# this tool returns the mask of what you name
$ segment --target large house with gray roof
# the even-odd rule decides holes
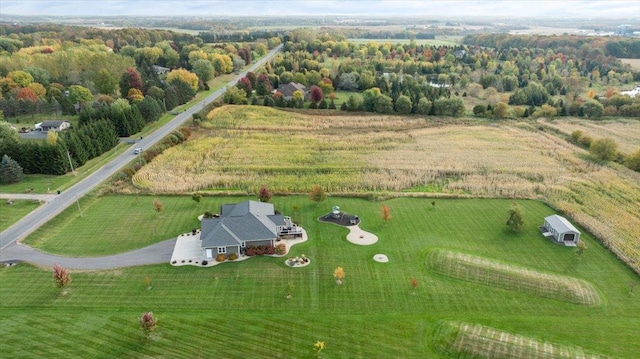
[[[302,236],[302,229],[293,223],[289,217],[276,213],[273,204],[254,201],[246,201],[238,204],[226,204],[221,206],[220,213],[211,218],[203,218],[201,222],[201,231],[200,238],[205,260],[211,260],[219,254],[228,255],[232,253],[241,255],[247,246],[274,246],[278,239],[290,236],[297,237]]]

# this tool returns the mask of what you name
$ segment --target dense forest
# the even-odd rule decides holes
[[[463,43],[473,45],[492,48],[501,51],[507,51],[511,49],[521,49],[525,48],[534,49],[549,49],[569,55],[574,55],[586,59],[594,59],[600,56],[610,56],[618,58],[640,58],[640,38],[616,37],[592,37],[571,35],[553,36],[531,35],[520,35],[498,34],[495,33],[491,34],[480,34],[468,35],[463,38]]]
[[[78,125],[59,136],[52,136],[45,142],[1,140],[0,153],[8,155],[20,165],[25,173],[62,174],[117,145],[118,138],[136,135],[147,123],[155,121],[165,112],[192,99],[198,90],[208,90],[208,81],[218,76],[238,71],[253,61],[254,57],[264,55],[270,47],[277,46],[280,42],[278,37],[252,43],[224,43],[215,45],[205,43],[198,37],[161,30],[129,29],[107,30],[46,24],[18,26],[0,25],[0,117],[10,121],[15,117],[31,115],[31,119],[56,118],[60,115],[79,115]],[[40,158],[49,158],[45,167]],[[95,130],[98,123],[102,130]]]

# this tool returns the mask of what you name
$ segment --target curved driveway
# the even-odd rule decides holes
[[[12,226],[0,233],[0,263],[18,260],[44,265],[57,263],[64,266],[65,260],[70,260],[68,268],[87,269],[94,269],[115,268],[116,265],[111,266],[107,264],[120,262],[124,266],[129,266],[169,262],[173,248],[167,245],[168,241],[162,242],[156,245],[131,252],[113,256],[97,258],[66,258],[46,254],[24,245],[15,244],[20,240],[24,238],[68,207],[95,187],[110,177],[134,159],[130,151],[126,151],[89,176],[50,200],[24,217]],[[166,124],[132,146],[146,148],[150,147],[171,133],[207,104],[213,101],[227,91],[225,86],[201,100]],[[249,68],[236,76],[227,86],[233,86],[250,71],[253,71],[263,65],[282,49],[282,44],[272,50]],[[90,262],[95,260],[96,268],[84,268],[83,265],[90,266]]]
[[[144,248],[120,254],[100,257],[65,257],[42,252],[29,246],[16,243],[7,247],[3,251],[3,256],[11,259],[3,259],[3,261],[8,262],[24,261],[38,265],[45,266],[52,266],[56,264],[60,265],[68,269],[79,270],[100,270],[145,265],[168,263],[170,262],[172,253],[177,239],[170,239]]]

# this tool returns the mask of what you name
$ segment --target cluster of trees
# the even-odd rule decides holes
[[[213,77],[238,71],[251,62],[255,56],[263,56],[271,48],[280,44],[280,38],[272,37],[265,41],[251,44],[224,43],[208,44],[198,37],[169,31],[131,28],[115,30],[96,29],[55,25],[40,25],[20,26],[0,25],[0,109],[8,117],[30,114],[74,114],[78,108],[102,95],[136,101],[147,95],[151,87],[161,88],[168,97],[163,100],[166,110],[185,102],[193,96],[174,80],[185,82],[195,91],[208,88],[207,83]],[[155,70],[154,65],[173,69],[166,79]],[[74,96],[71,86],[79,86],[83,91],[79,102]],[[133,88],[140,91],[129,92]]]
[[[285,35],[283,31],[258,30],[248,30],[228,31],[225,29],[221,29],[218,31],[212,30],[201,32],[197,35],[206,43],[229,42],[252,42],[260,40],[273,41],[277,41],[271,43],[269,47],[271,48],[276,46],[280,43],[280,39],[284,37]]]
[[[118,137],[114,127],[109,121],[101,120],[76,128],[72,128],[59,135],[52,132],[53,136],[48,136],[47,141],[24,141],[19,139],[16,132],[7,125],[0,126],[0,153],[7,156],[12,169],[12,173],[16,173],[17,167],[10,162],[14,160],[25,174],[49,174],[58,175],[66,173],[73,167],[81,166],[89,160],[102,154],[115,146],[118,142]]]
[[[365,111],[383,113],[389,113],[460,116],[464,114],[464,104],[460,96],[452,96],[447,79],[439,79],[448,83],[435,83],[423,75],[408,75],[400,73],[382,73],[366,65],[361,60],[344,59],[339,67],[331,69],[322,66],[327,57],[316,52],[310,53],[302,49],[294,52],[288,51],[278,55],[268,64],[260,75],[250,73],[239,81],[235,89],[230,89],[225,96],[225,103],[240,104],[250,103],[281,107],[303,107],[305,96],[311,100],[309,108],[334,109],[338,107],[335,103],[335,89],[350,91],[363,91],[353,95],[341,105],[340,109],[348,111]],[[280,93],[270,94],[272,89],[291,82],[301,84],[309,88],[308,94],[296,91],[291,99],[285,99]]]
[[[628,97],[616,96],[609,100],[616,93],[608,93],[599,97],[594,93],[583,99],[580,95],[595,83],[605,86],[614,86],[632,82],[638,75],[615,59],[599,56],[582,59],[576,54],[566,54],[549,49],[532,48],[496,50],[472,46],[427,46],[414,43],[405,44],[377,43],[356,44],[334,39],[328,34],[317,35],[301,28],[288,34],[284,53],[279,54],[264,70],[272,88],[291,82],[300,83],[311,89],[311,108],[338,108],[354,111],[372,111],[386,113],[448,115],[458,116],[465,112],[460,94],[484,99],[487,103],[477,106],[474,112],[477,116],[501,118],[537,116],[581,116],[592,118],[617,115],[624,116],[640,116],[640,104]],[[247,79],[237,86],[245,92],[229,93],[227,103],[247,103],[286,107],[302,107],[301,97],[285,100],[276,95],[271,98],[250,98],[256,82]],[[338,105],[331,101],[333,89],[363,92]],[[313,96],[313,86],[322,89],[322,96]],[[339,62],[339,66],[326,66],[327,61]]]
[[[618,58],[640,58],[640,39],[624,37],[592,37],[572,35],[553,36],[535,35],[512,35],[504,33],[487,33],[483,34],[478,34],[468,35],[463,38],[463,43],[493,48],[500,50],[531,48],[538,48],[542,49],[547,48],[557,49],[566,54],[576,55],[585,59],[597,58],[599,56],[612,56]]]
[[[575,144],[589,150],[590,154],[596,159],[602,161],[614,161],[620,163],[633,170],[640,172],[640,148],[633,152],[626,155],[619,151],[617,142],[613,139],[609,138],[605,138],[595,139],[595,140],[580,130],[574,130],[570,136],[570,140]]]

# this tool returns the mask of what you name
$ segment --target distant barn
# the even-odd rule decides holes
[[[561,216],[557,215],[552,215],[544,218],[544,225],[540,227],[540,229],[545,237],[552,239],[555,243],[562,244],[566,246],[575,246],[578,244],[581,232],[576,229],[568,220]]]

